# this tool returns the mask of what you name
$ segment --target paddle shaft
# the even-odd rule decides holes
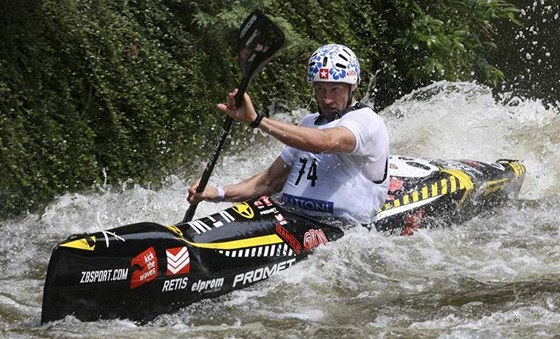
[[[247,17],[240,30],[240,34],[238,38],[238,59],[243,75],[242,81],[235,96],[235,106],[240,108],[243,103],[243,96],[251,80],[257,73],[272,57],[277,50],[283,45],[285,38],[281,30],[258,9]],[[233,120],[231,117],[227,117],[223,124],[221,132],[216,144],[212,155],[207,164],[197,188],[198,193],[204,192],[211,174],[216,164],[218,158],[231,127]],[[186,212],[182,222],[186,222],[191,221],[194,216],[198,204],[191,204]]]
[[[222,126],[222,129],[214,149],[213,153],[208,162],[205,168],[197,188],[196,192],[200,193],[204,192],[210,177],[216,164],[226,139],[230,131],[233,120],[229,115],[225,120]],[[236,107],[240,107],[243,102],[243,96],[248,86],[251,76],[244,76],[243,80],[235,97],[235,101]],[[198,204],[191,204],[186,212],[182,222],[187,222],[192,220],[196,211]]]

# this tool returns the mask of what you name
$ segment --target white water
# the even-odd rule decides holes
[[[64,195],[52,203],[42,215],[32,214],[20,219],[0,221],[0,269],[0,337],[75,338],[103,337],[136,338],[169,337],[230,338],[248,337],[321,338],[325,337],[508,338],[552,337],[560,332],[560,226],[558,190],[560,186],[560,129],[559,112],[545,109],[539,102],[516,100],[506,104],[497,104],[487,89],[468,83],[438,83],[406,97],[381,113],[390,129],[393,154],[449,159],[464,158],[491,161],[501,158],[523,159],[528,171],[520,198],[529,201],[508,206],[480,216],[464,224],[439,229],[423,230],[410,237],[390,236],[355,228],[343,238],[320,249],[307,260],[253,287],[212,300],[203,301],[173,314],[164,315],[142,327],[124,319],[83,323],[71,318],[40,326],[42,290],[51,247],[70,234],[96,231],[147,220],[169,225],[181,220],[187,206],[185,199],[187,184],[174,176],[158,191],[129,184],[118,187],[104,187],[89,193]],[[242,179],[267,167],[282,147],[273,140],[260,147],[264,139],[258,135],[259,143],[237,155],[225,154],[210,181],[222,185]],[[197,211],[198,217],[220,209],[227,204],[202,204]],[[293,112],[276,118],[295,119],[304,112]]]

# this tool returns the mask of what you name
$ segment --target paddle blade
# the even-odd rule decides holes
[[[248,16],[241,27],[237,45],[238,49],[238,62],[243,74],[243,79],[235,99],[237,107],[241,105],[241,99],[251,80],[256,74],[273,56],[283,45],[285,41],[285,36],[278,26],[274,23],[259,10],[257,9]]]

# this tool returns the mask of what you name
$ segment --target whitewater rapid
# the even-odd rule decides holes
[[[126,320],[117,320],[83,323],[71,317],[40,326],[41,301],[44,281],[51,248],[72,233],[93,232],[142,221],[172,224],[181,220],[188,205],[185,198],[190,179],[172,176],[157,190],[127,182],[117,185],[102,185],[87,192],[67,194],[59,197],[40,213],[0,221],[0,269],[0,337],[14,338],[27,337],[85,338],[110,336],[119,338],[178,337],[222,338],[244,337],[321,338],[325,337],[504,338],[552,337],[560,332],[560,225],[558,192],[560,185],[560,121],[558,109],[547,108],[538,101],[511,98],[505,103],[493,97],[489,89],[472,83],[439,82],[408,95],[381,112],[390,132],[392,154],[447,159],[471,159],[489,161],[505,158],[522,160],[528,170],[518,202],[478,216],[464,224],[418,232],[409,237],[389,236],[364,229],[353,229],[338,241],[318,249],[310,258],[264,282],[216,299],[203,301],[142,326]],[[223,153],[210,182],[219,186],[235,182],[266,168],[282,150],[280,143],[257,133],[250,147],[239,145]],[[198,207],[197,216],[207,215],[229,205],[205,203]],[[274,114],[275,119],[296,122],[305,110]]]

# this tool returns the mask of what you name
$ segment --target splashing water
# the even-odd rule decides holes
[[[391,153],[432,158],[493,161],[502,158],[522,159],[528,171],[519,202],[485,213],[461,225],[420,231],[410,237],[390,236],[355,228],[338,241],[320,248],[307,260],[256,285],[215,299],[202,301],[172,314],[162,315],[144,327],[122,319],[84,323],[71,318],[39,326],[43,285],[51,248],[71,233],[92,232],[141,221],[171,224],[180,220],[187,206],[185,197],[188,184],[175,177],[169,178],[165,186],[158,191],[128,184],[121,188],[105,187],[97,191],[62,195],[40,215],[30,214],[22,218],[1,221],[0,266],[3,273],[0,291],[0,337],[92,337],[113,336],[121,338],[158,337],[304,337],[436,337],[447,338],[504,337],[512,338],[551,337],[560,332],[560,261],[558,199],[560,168],[560,124],[558,110],[547,109],[539,102],[515,98],[498,104],[489,89],[470,83],[440,82],[412,93],[380,113],[386,121],[391,134]],[[249,149],[225,153],[210,182],[222,185],[235,182],[266,168],[280,152],[282,146],[270,138],[256,135],[261,141]],[[229,205],[208,203],[199,205],[197,216],[207,215]],[[300,110],[280,118],[295,119],[306,112]]]

